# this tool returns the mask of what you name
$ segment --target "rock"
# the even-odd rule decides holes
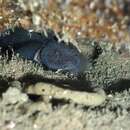
[[[20,104],[24,103],[28,101],[28,96],[20,91],[18,88],[9,87],[9,88],[5,93],[4,92],[2,96],[3,98],[3,103],[6,104],[13,104],[20,103]]]

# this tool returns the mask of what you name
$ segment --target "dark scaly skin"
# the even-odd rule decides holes
[[[71,48],[63,43],[60,43],[55,42],[48,44],[47,47],[46,46],[43,50],[42,49],[40,54],[41,58],[41,62],[47,66],[49,68],[54,70],[58,70],[58,69],[74,72],[74,73],[79,72],[80,68],[80,65],[81,61],[79,52],[75,49],[77,48]]]
[[[63,70],[72,72],[76,73],[79,72],[80,68],[80,55],[77,49],[73,47],[74,48],[71,48],[63,43],[58,43],[58,41],[52,38],[47,38],[42,36],[37,33],[34,32],[29,34],[29,32],[23,29],[19,28],[15,28],[15,30],[8,30],[3,33],[0,34],[2,34],[0,38],[0,46],[5,48],[7,47],[11,47],[15,52],[20,54],[23,58],[36,61],[39,63],[48,67],[48,69],[55,70]],[[35,55],[38,55],[36,58]],[[40,52],[39,50],[40,48]]]
[[[44,37],[43,37],[37,33],[34,32],[30,33],[28,32],[30,31],[27,31],[21,28],[15,28],[14,30],[8,29],[10,30],[6,30],[6,31],[1,33],[0,40],[0,46],[3,47],[7,47],[9,46],[13,48],[13,49],[17,49],[23,46],[32,42],[37,42],[37,44],[44,44],[46,42]]]

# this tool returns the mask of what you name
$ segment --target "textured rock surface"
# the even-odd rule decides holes
[[[115,89],[122,88],[122,89],[127,87],[129,86],[129,82],[125,84],[130,78],[130,58],[121,57],[119,54],[112,52],[114,53],[109,52],[111,53],[107,53],[104,55],[105,54],[100,55],[93,67],[88,71],[86,71],[86,80],[92,81],[90,82],[95,86],[99,86],[105,89],[114,89],[115,86]],[[121,84],[122,81],[124,81],[123,87],[118,84]]]

